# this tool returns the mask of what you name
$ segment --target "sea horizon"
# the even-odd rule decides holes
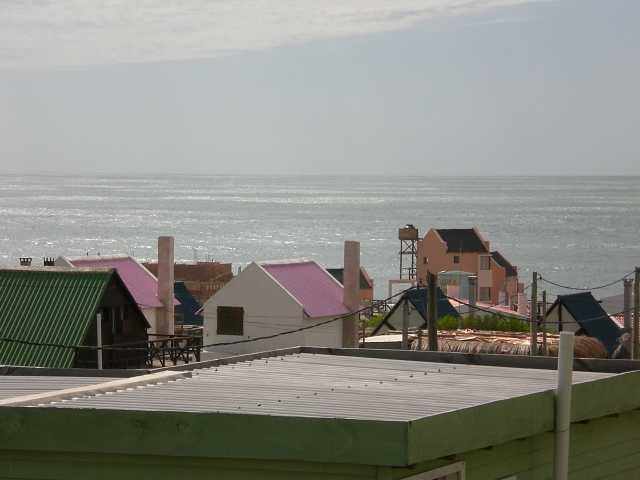
[[[377,299],[386,297],[388,280],[399,276],[399,250],[398,229],[409,223],[416,225],[422,238],[430,228],[475,228],[518,269],[521,283],[530,284],[533,270],[558,284],[582,288],[607,284],[631,272],[640,262],[637,227],[640,223],[640,194],[635,176],[425,176],[235,175],[73,173],[22,173],[4,174],[0,180],[0,265],[17,265],[19,256],[31,256],[38,265],[45,256],[129,253],[141,261],[155,261],[158,235],[171,235],[175,237],[177,263],[210,260],[233,264],[234,272],[252,261],[313,257],[324,267],[341,267],[344,240],[361,241],[361,263],[375,281]],[[622,282],[593,294],[622,294]],[[572,291],[548,285],[550,295]]]

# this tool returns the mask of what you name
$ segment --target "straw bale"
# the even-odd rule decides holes
[[[480,332],[465,330],[467,331],[444,332],[439,333],[438,344],[439,351],[444,352],[479,354],[530,355],[530,345],[528,335],[514,332]],[[581,335],[575,337],[574,352],[574,358],[606,358],[606,349],[600,341],[591,337]],[[547,356],[558,357],[559,335],[547,334]],[[427,336],[423,334],[422,343],[422,350],[427,350],[428,340]],[[411,349],[417,350],[417,338],[412,335]],[[538,335],[538,351],[542,354],[542,335]]]

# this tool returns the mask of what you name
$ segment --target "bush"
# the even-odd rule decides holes
[[[458,323],[459,319],[451,316],[446,316],[438,319],[438,330],[455,330],[459,328]]]
[[[520,320],[514,317],[509,319],[503,317],[495,314],[486,314],[488,315],[461,318],[457,318],[449,316],[443,317],[438,321],[438,330],[470,329],[486,331],[521,332],[529,332],[529,326],[528,322]]]
[[[365,321],[365,327],[376,328],[378,325],[386,315],[386,313],[380,313],[380,314],[373,316],[369,319]]]

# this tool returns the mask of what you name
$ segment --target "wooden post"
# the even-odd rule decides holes
[[[408,302],[408,298],[405,291],[404,298],[402,314],[402,341],[401,350],[408,350],[408,331],[409,321]]]
[[[530,315],[530,355],[536,356],[538,351],[537,344],[537,272],[533,271],[532,288],[531,296]]]
[[[96,316],[97,330],[97,344],[98,348],[97,353],[97,357],[98,369],[101,370],[103,369],[103,362],[102,339],[102,316],[99,312]]]
[[[623,309],[624,321],[623,333],[628,333],[630,336],[632,333],[632,309],[633,287],[634,283],[633,279],[624,279]]]
[[[437,275],[427,271],[428,291],[428,312],[427,319],[428,341],[428,351],[438,351],[437,322]]]
[[[634,292],[634,302],[633,323],[632,346],[632,352],[631,359],[638,359],[639,326],[640,306],[639,302],[640,298],[640,267],[635,267]]]

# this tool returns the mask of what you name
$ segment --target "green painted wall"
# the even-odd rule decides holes
[[[421,463],[411,468],[378,469],[374,466],[307,462],[181,457],[140,455],[76,453],[0,450],[0,479],[62,479],[77,480],[90,478],[98,480],[131,478],[155,480],[184,478],[247,479],[327,479],[350,478],[354,479],[405,478],[454,462],[465,460],[467,480],[495,480],[511,475],[517,475],[518,480],[543,480],[552,478],[554,434],[549,432],[519,440],[507,442],[485,450],[477,450],[456,455],[455,459],[442,459]],[[621,479],[637,478],[640,467],[640,411],[634,410],[616,416],[593,419],[588,424],[571,424],[570,480]]]
[[[78,454],[12,451],[4,450],[0,452],[0,478],[50,480],[54,479],[83,480],[131,479],[142,480],[212,479],[229,480],[277,479],[284,480],[304,478],[312,480],[349,478],[354,479],[377,479],[377,468],[373,466],[356,466],[341,464],[326,464],[309,462],[212,459],[140,455]]]
[[[586,424],[574,423],[571,426],[570,465],[569,480],[622,479],[640,478],[640,411],[634,410],[616,416],[596,418]],[[489,450],[477,450],[456,455],[455,461],[466,461],[466,480],[496,480],[515,474],[518,480],[552,480],[554,441],[554,434],[549,432],[495,446]],[[401,479],[451,463],[453,459],[431,461],[419,464],[413,469],[393,469],[393,479]]]

